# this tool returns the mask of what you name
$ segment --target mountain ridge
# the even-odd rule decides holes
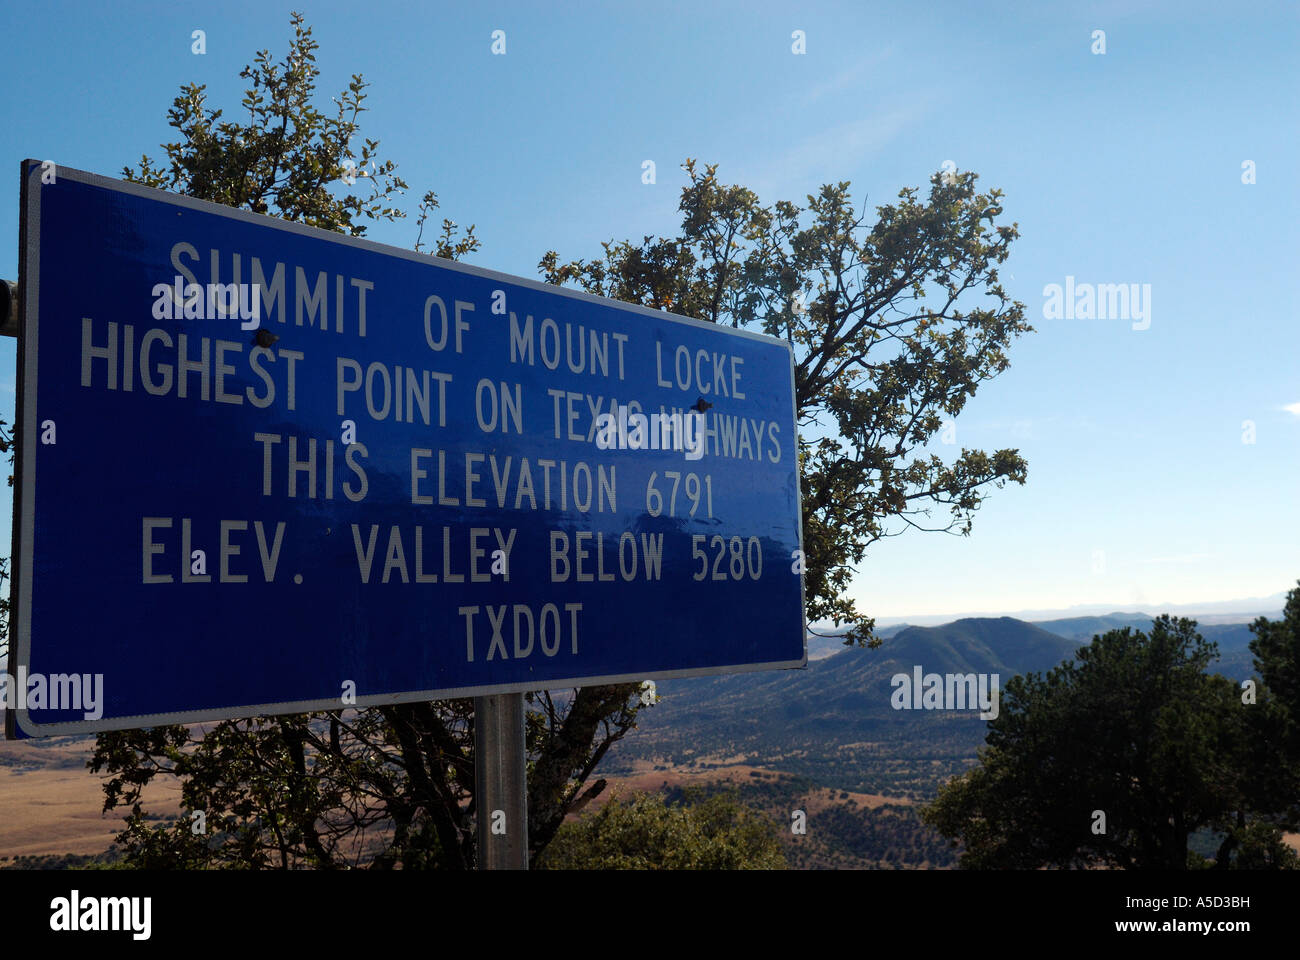
[[[883,643],[877,648],[845,647],[835,636],[809,639],[809,662],[804,669],[756,672],[658,681],[659,703],[639,715],[637,735],[618,744],[609,759],[615,763],[662,758],[689,765],[706,756],[786,769],[828,786],[926,799],[941,780],[972,765],[988,730],[977,709],[955,710],[894,709],[892,677],[919,669],[925,674],[997,674],[1001,689],[1017,674],[1044,672],[1071,658],[1097,634],[1124,627],[1150,632],[1152,617],[1120,613],[1031,623],[1012,617],[966,617],[938,626],[895,625],[882,631]],[[1218,644],[1221,658],[1209,668],[1239,682],[1253,673],[1248,623],[1198,626],[1202,635]]]

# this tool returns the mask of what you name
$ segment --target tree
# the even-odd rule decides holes
[[[874,620],[859,613],[846,590],[871,544],[911,528],[969,534],[973,514],[991,486],[1026,482],[1027,464],[1014,448],[986,453],[964,448],[953,464],[919,452],[985,381],[1006,369],[1008,343],[1031,328],[1024,320],[1024,305],[1009,299],[997,277],[1018,227],[993,223],[1002,212],[1000,190],[976,193],[976,174],[934,174],[926,201],[912,188],[901,190],[898,203],[878,207],[874,226],[853,207],[846,182],[825,186],[801,208],[785,200],[765,208],[747,188],[720,183],[713,165],[701,174],[689,158],[683,166],[690,181],[681,194],[681,236],[605,243],[603,259],[562,263],[552,250],[538,264],[549,283],[574,283],[588,292],[786,338],[796,352],[796,402],[799,424],[807,613],[810,620],[851,624],[846,641],[875,645]],[[949,508],[948,521],[934,528],[921,525],[936,506]],[[986,305],[967,306],[968,294],[987,297]]]
[[[1258,805],[1273,811],[1275,824],[1293,832],[1300,828],[1300,585],[1288,593],[1281,620],[1271,621],[1261,616],[1250,627],[1255,636],[1250,645],[1260,682],[1257,707],[1253,714],[1252,742],[1257,750],[1252,762]]]
[[[742,805],[734,796],[719,794],[704,799],[690,794],[678,803],[669,803],[662,794],[637,794],[629,800],[615,794],[598,810],[562,827],[538,865],[545,869],[622,869],[655,870],[784,869],[787,865],[777,837],[778,827]]]
[[[847,183],[826,187],[802,209],[783,201],[767,209],[745,188],[722,186],[710,166],[702,176],[688,160],[681,238],[606,245],[604,261],[561,263],[552,251],[540,263],[545,279],[718,322],[749,326],[789,338],[796,349],[808,610],[811,620],[851,623],[850,639],[871,642],[873,625],[846,596],[851,575],[870,544],[914,526],[936,505],[950,509],[950,521],[934,529],[965,533],[987,488],[1025,479],[1026,465],[1015,450],[963,451],[953,464],[917,453],[983,382],[1006,368],[1005,346],[1028,329],[1021,304],[1009,300],[996,278],[1017,228],[995,225],[1001,193],[976,194],[974,174],[934,177],[926,201],[909,188],[868,229],[849,201]],[[474,863],[473,706],[468,700],[220,723],[201,736],[180,726],[101,735],[91,769],[108,772],[106,807],[133,810],[121,839],[132,862],[152,865],[339,866],[354,864],[467,867]],[[156,167],[147,156],[126,176],[156,186],[359,236],[369,221],[400,218],[391,197],[406,186],[369,138],[355,151],[365,84],[357,74],[330,116],[313,107],[316,46],[298,14],[293,16],[294,42],[280,65],[264,50],[246,70],[245,123],[231,123],[207,108],[203,86],[183,87],[168,117],[181,138],[164,146],[170,164]],[[603,792],[605,780],[591,778],[605,754],[636,724],[639,684],[529,694],[529,837],[532,856],[540,855],[569,815]],[[195,833],[196,816],[159,829],[145,821],[140,791],[158,775],[181,778],[185,808],[205,815],[210,834]],[[478,249],[478,239],[446,219],[433,254],[454,259]],[[428,192],[421,207],[419,246],[437,196]],[[371,186],[359,196],[339,190],[360,178]],[[964,306],[978,293],[990,298],[985,306]]]
[[[1245,839],[1252,860],[1267,859],[1270,840],[1257,825],[1263,813],[1254,784],[1259,741],[1253,734],[1254,713],[1231,680],[1205,671],[1218,649],[1195,631],[1195,621],[1157,617],[1149,634],[1125,628],[1099,636],[1068,661],[1046,673],[1013,678],[1004,689],[999,716],[991,722],[979,766],[943,786],[935,802],[923,811],[923,820],[965,845],[960,864],[967,868],[1015,868],[1108,866],[1131,869],[1186,869],[1189,863],[1188,838],[1205,827],[1225,834],[1217,865],[1227,867],[1232,849]]]
[[[132,812],[119,840],[133,866],[342,867],[365,862],[378,867],[468,867],[474,864],[473,701],[458,700],[349,711],[228,721],[204,731],[175,726],[100,734],[90,768],[112,774],[105,784],[105,810],[125,808]],[[364,138],[357,148],[366,83],[356,74],[330,116],[314,107],[316,45],[300,14],[293,14],[294,39],[286,58],[277,64],[265,50],[240,75],[250,82],[242,103],[248,117],[238,124],[207,108],[203,86],[184,86],[168,115],[181,138],[164,146],[168,163],[155,165],[148,156],[123,173],[129,180],[357,236],[364,234],[367,222],[405,216],[391,203],[405,187],[392,161],[378,161],[378,141]],[[566,816],[603,790],[604,781],[587,782],[610,745],[631,729],[638,707],[639,684],[578,689],[568,696],[531,695],[528,719],[530,841],[534,856],[545,847]],[[142,790],[158,777],[175,777],[182,782],[182,804],[191,815],[157,827],[142,808]],[[475,234],[445,219],[431,253],[454,260],[479,248]],[[417,251],[437,196],[429,191],[421,202]],[[359,181],[369,186],[358,194],[342,189]]]

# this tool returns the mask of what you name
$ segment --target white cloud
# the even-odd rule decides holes
[[[822,130],[799,141],[771,162],[761,164],[749,173],[747,180],[760,196],[771,194],[786,196],[814,181],[818,184],[851,178],[850,171],[861,168],[865,161],[882,152],[908,130],[920,124],[933,101],[931,96],[919,94],[909,98],[909,102],[876,111]]]
[[[807,93],[805,102],[811,104],[829,95],[857,86],[865,86],[864,82],[870,73],[890,59],[894,51],[894,45],[890,44],[874,55],[863,56],[849,67],[822,83],[813,86]]]
[[[1296,416],[1300,416],[1300,402],[1284,405],[1282,409]]]

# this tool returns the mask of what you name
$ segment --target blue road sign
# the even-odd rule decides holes
[[[596,297],[47,164],[24,161],[13,648],[5,692],[7,715],[29,736],[802,665],[805,659],[792,351],[783,341]]]

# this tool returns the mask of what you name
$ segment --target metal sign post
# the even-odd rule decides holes
[[[525,709],[523,693],[495,695],[475,698],[474,726],[478,861],[478,869],[528,869],[528,853],[526,778]]]

